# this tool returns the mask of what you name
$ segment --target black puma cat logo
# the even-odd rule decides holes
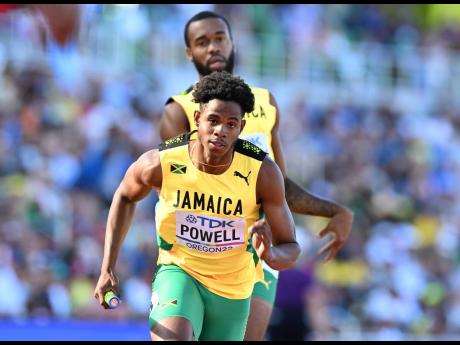
[[[249,186],[248,178],[251,173],[251,171],[249,172],[247,176],[243,176],[240,172],[236,171],[234,171],[234,176],[240,177],[240,178],[244,179],[248,186]]]

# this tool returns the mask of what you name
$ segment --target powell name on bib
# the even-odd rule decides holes
[[[192,250],[211,254],[218,253],[241,247],[245,242],[245,218],[221,218],[217,217],[200,215],[177,210],[176,213],[176,242],[181,244]]]

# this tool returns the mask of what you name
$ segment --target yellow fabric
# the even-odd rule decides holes
[[[178,265],[212,292],[226,298],[235,299],[248,298],[252,292],[254,283],[260,279],[260,266],[256,269],[252,252],[247,251],[248,237],[248,228],[258,219],[260,206],[256,201],[256,182],[262,161],[236,151],[231,166],[221,175],[212,175],[198,170],[191,161],[188,150],[188,139],[183,143],[177,143],[172,147],[160,151],[163,180],[156,211],[157,234],[167,243],[165,247],[160,246],[158,264],[173,264]]]
[[[320,281],[333,286],[351,286],[362,287],[369,283],[370,275],[370,269],[367,263],[361,259],[356,259],[344,261],[339,260],[330,261],[327,265],[319,265],[316,271],[316,278]]]
[[[251,87],[251,89],[255,97],[254,112],[243,115],[246,122],[246,124],[240,136],[238,137],[249,141],[258,146],[268,153],[271,159],[275,160],[272,145],[272,130],[275,125],[276,117],[276,108],[270,104],[269,90],[263,88]],[[199,104],[192,101],[192,91],[181,95],[172,96],[172,99],[176,102],[181,105],[185,112],[190,126],[190,130],[195,130],[196,128],[194,117],[195,111],[199,110]]]

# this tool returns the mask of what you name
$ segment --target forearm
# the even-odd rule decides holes
[[[276,270],[285,270],[294,267],[300,254],[300,247],[297,242],[290,242],[276,245],[271,247],[271,253],[270,258],[265,260],[268,265],[272,268]]]
[[[113,271],[118,257],[121,246],[128,231],[131,224],[135,209],[136,203],[129,200],[121,195],[117,189],[117,191],[114,196],[109,212],[106,229],[104,249],[104,256],[101,271]]]
[[[326,217],[330,218],[341,212],[346,213],[350,213],[351,217],[351,211],[347,208],[335,202],[321,198],[310,193],[287,177],[284,176],[286,200],[291,211],[297,213],[301,214]]]

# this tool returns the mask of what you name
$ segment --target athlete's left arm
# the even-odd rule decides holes
[[[296,240],[294,222],[284,196],[284,186],[282,173],[274,161],[267,157],[263,161],[257,180],[257,196],[264,210],[266,220],[260,220],[251,227],[252,243],[260,258],[264,260],[270,267],[276,270],[284,270],[294,267],[300,253],[300,248]]]
[[[274,97],[270,92],[270,104],[276,108],[276,120],[275,125],[272,130],[272,148],[274,152],[276,162],[280,168],[284,175],[285,193],[287,202],[291,211],[300,214],[318,216],[331,218],[330,222],[319,234],[321,238],[332,232],[335,237],[323,247],[318,253],[320,255],[330,250],[329,255],[324,259],[327,261],[333,259],[349,237],[353,221],[353,212],[346,207],[335,202],[313,195],[290,179],[287,175],[287,170],[279,133],[279,108]]]

